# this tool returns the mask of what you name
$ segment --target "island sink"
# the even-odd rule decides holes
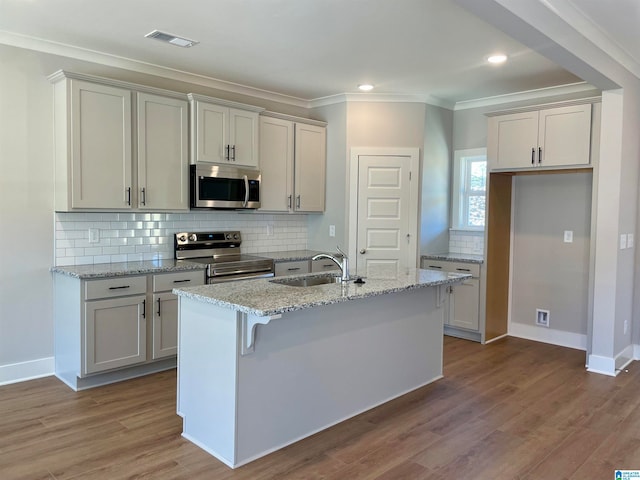
[[[270,280],[271,284],[272,283],[289,286],[298,287],[307,287],[321,285],[326,284],[341,283],[342,281],[340,276],[332,275],[320,275],[322,276],[301,277]]]

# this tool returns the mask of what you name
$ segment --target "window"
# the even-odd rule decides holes
[[[452,228],[464,230],[483,230],[485,223],[486,191],[486,173],[487,165],[485,148],[458,150],[454,152],[453,204],[452,213]]]

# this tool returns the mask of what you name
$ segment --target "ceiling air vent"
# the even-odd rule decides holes
[[[192,40],[174,35],[169,33],[158,31],[160,30],[155,30],[145,35],[146,38],[153,38],[162,41],[167,42],[174,45],[187,48],[195,45],[199,43],[198,41]]]

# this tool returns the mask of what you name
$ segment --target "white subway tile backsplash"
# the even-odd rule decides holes
[[[174,258],[174,234],[181,231],[239,230],[243,236],[242,252],[255,254],[279,250],[306,250],[308,241],[306,215],[287,215],[227,212],[199,212],[195,213],[55,213],[55,243],[56,265],[65,266],[98,263],[164,259]],[[98,228],[100,240],[96,243],[88,243],[88,228]],[[267,235],[267,226],[273,227],[273,235]]]
[[[449,250],[451,253],[472,254],[482,255],[484,252],[484,231],[479,231],[450,230],[449,235]]]

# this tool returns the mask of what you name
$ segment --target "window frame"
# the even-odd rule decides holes
[[[466,224],[468,206],[469,190],[467,185],[470,172],[470,167],[471,161],[466,159],[477,157],[484,157],[485,163],[487,158],[487,148],[474,148],[472,149],[463,149],[454,151],[452,197],[451,222],[451,227],[453,230],[470,231],[476,231],[481,232],[485,230],[485,226],[474,226]],[[486,218],[486,183],[485,185],[485,220]]]

